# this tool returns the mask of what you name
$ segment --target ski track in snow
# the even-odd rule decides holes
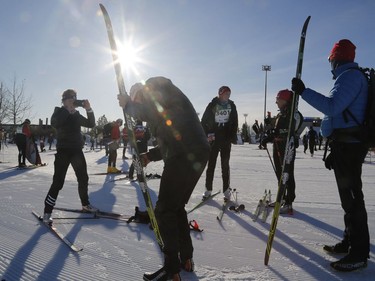
[[[264,224],[260,219],[253,223],[253,213],[266,188],[272,191],[272,200],[276,198],[277,182],[267,152],[254,145],[233,145],[231,157],[231,187],[236,189],[239,204],[245,204],[245,210],[241,213],[226,211],[221,222],[216,219],[224,198],[221,193],[188,216],[190,220],[195,219],[203,232],[191,232],[195,253],[196,272],[192,273],[180,272],[183,280],[372,280],[375,273],[374,254],[375,221],[374,158],[367,158],[363,168],[363,182],[371,239],[371,258],[366,269],[350,273],[336,272],[330,269],[329,263],[337,258],[322,251],[323,244],[336,244],[341,238],[343,227],[343,217],[333,172],[325,169],[321,158],[324,151],[318,150],[313,158],[303,152],[301,146],[297,151],[295,174],[296,180],[296,199],[294,204],[295,216],[280,215],[268,267],[263,265],[266,244],[272,212]],[[70,280],[141,280],[144,272],[158,270],[162,265],[163,258],[151,230],[145,225],[107,219],[83,219],[91,215],[54,211],[54,218],[70,218],[55,220],[56,228],[78,247],[84,250],[76,254],[38,222],[32,214],[32,209],[42,214],[45,196],[52,182],[54,151],[41,152],[42,160],[50,165],[41,168],[25,170],[8,169],[17,164],[17,148],[10,144],[0,155],[0,165],[0,235],[1,239],[0,258],[0,278],[7,281],[26,280]],[[107,181],[122,175],[90,176],[89,187],[91,203],[103,210],[133,215],[135,206],[145,209],[143,198],[136,182],[126,185],[121,181],[111,182]],[[64,187],[57,200],[58,207],[80,208],[76,180],[73,170],[69,168]],[[85,148],[89,174],[106,171],[106,161],[104,150],[92,152]],[[189,210],[199,202],[204,191],[205,172],[185,209]],[[220,160],[218,161],[214,182],[214,191],[222,189]],[[145,172],[161,174],[163,162],[149,163]],[[148,181],[153,199],[155,203],[160,180]],[[123,161],[119,159],[118,166],[125,170],[129,169],[130,160]]]

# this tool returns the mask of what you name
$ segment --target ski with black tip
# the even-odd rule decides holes
[[[212,194],[208,197],[205,199],[201,199],[203,200],[196,205],[190,210],[186,213],[188,214],[201,207],[206,204],[209,200],[213,198],[221,192],[219,191],[216,192]]]
[[[49,224],[43,222],[43,218],[37,213],[38,212],[32,211],[32,213],[38,220],[38,221],[48,229],[57,237],[68,246],[71,250],[75,252],[79,252],[83,250],[83,249],[78,247],[67,239],[65,235],[60,232],[57,228],[52,225],[54,224],[49,225]]]
[[[125,121],[125,125],[127,129],[130,145],[132,149],[133,158],[133,162],[138,181],[143,195],[147,211],[149,215],[152,228],[154,232],[157,242],[162,250],[164,245],[157,221],[155,216],[153,204],[149,191],[143,167],[140,158],[140,154],[137,147],[135,135],[133,129],[135,125],[134,121],[125,109],[123,107],[123,113]],[[100,8],[102,12],[106,27],[109,42],[111,49],[112,56],[116,77],[119,94],[130,98],[127,94],[124,81],[122,74],[121,65],[118,56],[117,45],[116,43],[112,25],[108,12],[102,4],[99,4]]]
[[[130,173],[127,171],[120,171],[115,173],[102,172],[90,174],[91,175],[125,175],[123,174],[127,175]]]
[[[280,210],[282,198],[283,198],[286,190],[287,180],[288,180],[292,162],[295,155],[295,125],[296,121],[295,119],[298,113],[298,103],[299,97],[294,93],[293,98],[288,130],[287,143],[285,149],[281,175],[278,185],[278,189],[272,220],[270,227],[268,239],[265,253],[264,262],[265,265],[268,265],[269,260],[273,242],[275,236]],[[311,17],[308,16],[303,26],[301,34],[298,54],[296,74],[296,78],[301,78],[302,73],[302,69],[304,50],[307,28]]]
[[[224,201],[219,212],[219,213],[216,218],[217,218],[217,220],[221,221],[225,212],[225,211],[227,208],[227,206],[230,200],[228,199],[224,199]]]
[[[91,214],[95,217],[100,218],[107,218],[121,220],[127,220],[132,216],[110,212],[101,211],[99,210],[95,212],[88,212],[81,209],[77,209],[60,207],[54,207],[55,210],[70,212],[76,213],[87,214]]]
[[[124,183],[127,184],[129,184],[137,181],[137,179],[129,178],[128,174],[127,176],[121,178],[113,179],[112,179],[105,182],[108,183],[118,181],[126,180],[128,181]],[[146,175],[147,180],[158,179],[162,178],[161,177],[160,175],[156,174],[150,174]]]
[[[46,163],[42,163],[44,164],[35,164],[27,165],[22,167],[18,166],[12,166],[14,167],[5,168],[8,170],[13,169],[18,170],[22,170],[33,169],[47,166],[48,164]]]

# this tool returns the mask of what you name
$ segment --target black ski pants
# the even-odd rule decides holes
[[[54,172],[53,181],[51,186],[45,199],[45,206],[44,213],[51,213],[57,199],[59,192],[63,187],[67,171],[70,164],[71,164],[77,178],[78,184],[78,191],[82,206],[89,204],[88,193],[88,181],[87,166],[85,158],[83,153],[81,149],[58,149],[55,155],[54,168]]]
[[[283,199],[285,200],[285,204],[288,205],[292,204],[294,201],[296,196],[295,191],[296,187],[294,173],[294,164],[296,151],[294,147],[293,158],[290,164],[289,172],[289,176],[286,187],[286,192],[284,195]],[[280,178],[282,173],[282,167],[284,158],[285,150],[285,141],[276,141],[275,139],[273,147],[273,156],[276,172],[277,178],[280,182]]]
[[[213,185],[213,181],[217,158],[220,152],[221,164],[221,168],[223,184],[223,193],[230,187],[230,165],[229,165],[231,149],[231,142],[216,142],[216,141],[212,143],[207,166],[206,175],[206,181],[205,185],[206,189],[212,191]]]
[[[185,209],[185,205],[188,201],[205,167],[208,157],[208,151],[190,151],[185,155],[180,155],[172,158],[165,161],[165,164],[161,179],[159,193],[155,208],[155,214],[159,227],[162,239],[164,243],[163,252],[165,256],[164,265],[168,273],[176,273],[180,271],[180,262],[183,262],[193,257],[193,247],[190,235],[190,229],[187,216]]]
[[[15,141],[19,152],[18,157],[18,165],[25,164],[26,151],[26,147],[27,143],[26,135],[17,133],[15,137]]]
[[[345,225],[344,236],[344,243],[348,243],[350,246],[350,255],[360,259],[366,259],[369,255],[370,243],[367,214],[365,206],[364,197],[362,190],[362,182],[361,178],[362,170],[362,165],[368,150],[369,149],[360,143],[345,143],[332,141],[331,145],[332,163],[337,184],[342,207],[344,211],[344,221]]]

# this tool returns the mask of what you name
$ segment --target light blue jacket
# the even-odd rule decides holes
[[[327,97],[307,87],[302,94],[302,99],[324,114],[321,126],[321,132],[324,137],[329,137],[332,133],[334,129],[355,127],[359,125],[347,114],[348,118],[347,123],[344,119],[343,112],[347,107],[361,125],[364,120],[365,112],[368,94],[368,85],[366,77],[358,70],[352,68],[358,68],[358,64],[354,62],[344,64],[336,68],[333,73],[336,78],[334,85]]]

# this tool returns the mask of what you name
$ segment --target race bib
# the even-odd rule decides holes
[[[220,124],[224,124],[228,122],[229,120],[230,113],[231,111],[231,107],[229,103],[226,105],[218,105],[216,106],[215,117],[215,122]]]

